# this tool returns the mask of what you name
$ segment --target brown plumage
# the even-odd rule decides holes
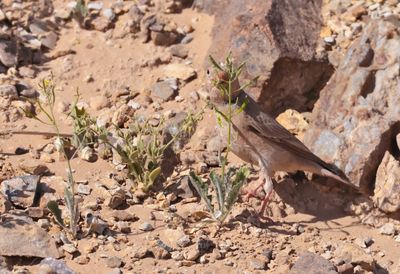
[[[232,90],[235,92],[232,94],[233,110],[238,109],[246,100],[247,104],[243,111],[233,117],[232,121],[231,146],[232,152],[245,161],[258,166],[261,168],[261,174],[264,182],[256,190],[262,186],[267,194],[260,212],[263,213],[272,190],[273,185],[271,179],[276,171],[280,171],[291,172],[299,170],[306,171],[329,177],[342,182],[348,184],[348,181],[336,167],[325,162],[313,153],[299,140],[273,118],[263,111],[259,105],[244,91],[240,89],[239,83],[237,80],[232,83]],[[210,91],[210,101],[222,112],[227,113],[228,105],[228,97],[214,87]],[[214,84],[226,84],[226,75],[220,72],[213,77]],[[223,125],[219,130],[223,137],[227,138],[227,125]]]

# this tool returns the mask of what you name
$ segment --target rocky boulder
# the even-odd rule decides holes
[[[15,256],[38,257],[44,258],[49,257],[56,258],[60,257],[54,239],[44,230],[38,226],[29,218],[27,216],[6,214],[2,216],[2,224],[0,227],[0,256]]]
[[[400,23],[395,20],[373,20],[368,23],[358,39],[356,39],[341,61],[337,70],[321,93],[310,118],[311,122],[309,129],[305,133],[304,141],[312,151],[328,162],[335,163],[348,177],[353,184],[365,193],[372,194],[375,184],[376,172],[387,150],[393,155],[399,155],[399,149],[396,145],[396,136],[400,131],[400,83],[399,79],[400,57],[400,37],[398,31]]]
[[[395,159],[389,152],[386,152],[377,172],[373,200],[376,205],[382,210],[388,213],[394,212],[400,209],[400,162]]]
[[[332,67],[326,59],[318,55],[317,50],[322,23],[320,14],[322,4],[322,0],[300,0],[296,1],[284,0],[257,0],[243,1],[239,0],[223,1],[204,0],[196,1],[196,5],[205,10],[216,14],[213,30],[213,41],[209,53],[216,58],[222,60],[230,49],[236,60],[246,61],[246,69],[248,75],[244,74],[245,78],[251,79],[255,76],[260,76],[259,87],[249,92],[264,105],[266,111],[275,116],[289,108],[295,109],[299,111],[310,111],[321,90],[333,72]]]

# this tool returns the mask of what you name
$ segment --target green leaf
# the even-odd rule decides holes
[[[247,106],[249,101],[248,98],[245,98],[240,107],[235,112],[236,115],[239,114],[244,111],[244,110]]]
[[[151,183],[153,184],[158,176],[160,175],[161,171],[161,167],[158,167],[156,168],[150,172],[149,177]]]
[[[57,202],[53,201],[49,201],[47,204],[47,208],[51,211],[55,218],[55,219],[60,226],[65,227],[62,216],[62,212],[59,208]]]
[[[222,119],[221,115],[217,113],[216,115],[217,117],[217,122],[220,128],[221,127],[222,129],[223,125]]]
[[[237,79],[240,75],[242,72],[243,68],[246,63],[244,62],[240,64],[236,69],[235,76],[234,74],[234,79]]]
[[[210,61],[214,67],[215,68],[219,70],[220,71],[224,71],[224,70],[216,61],[210,54],[209,57]]]
[[[214,112],[215,111],[217,115],[217,120],[218,118],[218,114],[220,117],[220,119],[221,117],[227,122],[229,122],[229,120],[227,116],[222,112],[216,108],[214,108]],[[222,123],[222,119],[221,119],[221,123]]]
[[[72,219],[76,218],[73,215],[75,211],[75,200],[73,194],[70,190],[69,187],[65,187],[64,190],[64,197],[66,204],[67,207],[71,216],[71,220]]]
[[[256,77],[249,81],[244,85],[239,88],[241,90],[243,90],[250,86],[254,86],[257,82],[259,78],[259,76]]]
[[[220,176],[216,174],[214,170],[212,172],[211,170],[210,177],[211,181],[216,189],[218,206],[219,206],[219,209],[222,213],[224,210],[225,186],[221,180]]]
[[[211,197],[212,196],[208,195],[208,184],[206,183],[192,171],[190,171],[189,176],[190,181],[195,188],[198,193],[205,203],[209,211],[213,213],[214,212],[214,208],[212,205],[211,201]]]
[[[240,192],[240,190],[243,185],[246,181],[247,178],[249,174],[249,170],[245,167],[241,167],[237,172],[234,180],[232,183],[232,188],[228,194],[228,196],[226,200],[226,208],[227,208],[229,212],[230,210],[236,201]]]

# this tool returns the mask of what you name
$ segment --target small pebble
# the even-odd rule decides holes
[[[112,268],[117,268],[121,266],[122,264],[122,260],[120,258],[116,256],[111,256],[113,257],[110,257],[106,259],[106,263],[107,267]]]
[[[140,230],[145,231],[150,231],[154,230],[154,227],[149,223],[145,222],[140,226]]]

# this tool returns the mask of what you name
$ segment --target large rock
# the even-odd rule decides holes
[[[310,119],[312,122],[303,139],[310,149],[326,161],[334,163],[345,172],[353,184],[365,193],[371,194],[375,183],[376,172],[385,152],[394,149],[396,142],[396,136],[400,130],[400,83],[399,79],[400,57],[400,37],[398,32],[399,22],[393,22],[381,20],[377,21],[373,20],[367,24],[360,37],[354,42],[345,55],[335,73],[327,85],[321,92],[320,97],[314,108]]]
[[[40,197],[40,188],[38,188],[39,184],[40,176],[32,175],[27,175],[23,176],[18,176],[8,180],[2,181],[0,191],[15,205],[20,207],[27,208],[34,205],[34,204],[38,204]]]
[[[57,249],[54,239],[44,230],[38,226],[28,217],[6,214],[2,216],[2,221],[0,227],[0,256],[14,256],[37,257],[45,258],[48,257],[57,258],[60,256]]]
[[[305,273],[310,274],[333,274],[338,273],[334,265],[326,259],[316,254],[309,252],[304,252],[294,264],[289,273],[290,274],[301,274]]]
[[[213,41],[209,53],[219,60],[224,58],[230,48],[233,56],[238,62],[246,61],[246,69],[249,75],[243,75],[249,79],[255,76],[260,76],[258,91],[250,91],[271,115],[276,115],[289,108],[295,109],[299,111],[309,111],[317,98],[320,90],[325,84],[333,72],[332,67],[326,59],[318,56],[316,49],[318,45],[320,29],[322,25],[320,13],[323,0],[300,0],[296,1],[288,0],[252,0],[244,1],[240,0],[224,1],[204,0],[195,2],[201,8],[216,14],[213,30]]]
[[[400,162],[395,159],[390,153],[391,152],[386,151],[385,155],[378,169],[376,177],[376,182],[374,192],[373,200],[376,205],[382,210],[388,213],[394,212],[400,209]]]

